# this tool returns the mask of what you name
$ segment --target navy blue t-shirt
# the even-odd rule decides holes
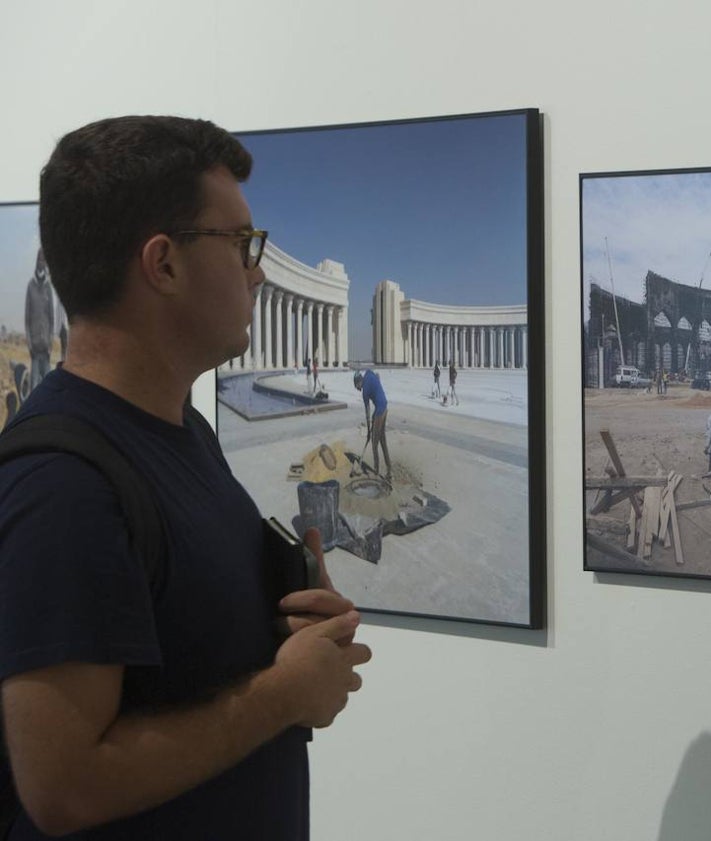
[[[125,711],[199,700],[212,690],[270,664],[274,656],[273,612],[263,587],[261,515],[250,497],[187,416],[184,426],[176,426],[143,411],[109,391],[60,369],[49,374],[24,403],[20,415],[61,412],[90,421],[114,442],[146,478],[167,524],[167,558],[159,590],[152,597],[141,559],[132,551],[116,492],[99,471],[79,457],[64,453],[23,456],[0,466],[0,679],[41,667],[71,661],[126,665],[122,706]],[[234,768],[158,808],[70,837],[106,841],[259,839],[263,841],[301,841],[308,837],[308,774],[305,731],[295,727],[258,749]],[[45,838],[22,813],[9,838],[13,841]]]

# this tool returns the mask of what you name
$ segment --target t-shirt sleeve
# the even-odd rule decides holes
[[[132,665],[160,665],[161,657],[155,628],[149,583],[140,559],[132,548],[116,492],[99,470],[75,455],[47,454],[20,457],[0,467],[0,679],[26,671],[70,661]]]

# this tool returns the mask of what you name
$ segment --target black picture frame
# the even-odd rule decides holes
[[[478,114],[234,133],[254,155],[254,171],[243,189],[256,226],[271,230],[262,265],[267,278],[253,318],[251,348],[216,371],[217,429],[226,459],[266,516],[274,515],[300,535],[312,516],[330,533],[326,562],[335,585],[367,612],[541,629],[545,621],[545,430],[542,116],[536,108]],[[376,370],[388,396],[388,440],[394,465],[389,495],[410,487],[417,515],[442,519],[399,537],[401,522],[411,517],[410,500],[381,517],[384,535],[358,518],[378,521],[380,508],[345,509],[344,496],[356,493],[347,480],[363,465],[367,479],[383,487],[369,462],[362,399],[353,384],[354,371]],[[457,388],[468,394],[461,406],[435,396],[432,366],[438,355],[457,355]],[[337,502],[327,499],[332,464],[342,472]],[[305,316],[309,299],[315,306],[322,291],[333,311]],[[312,358],[321,354],[319,382],[309,378]],[[348,342],[342,332],[342,309],[348,306]],[[446,273],[463,278],[458,286],[447,283]],[[414,276],[423,264],[430,282]],[[440,247],[435,264],[426,255]],[[511,326],[514,309],[523,321]],[[413,251],[421,263],[404,258]]]
[[[695,579],[711,578],[711,561],[707,549],[711,515],[711,493],[708,476],[711,465],[706,451],[706,424],[711,418],[711,214],[711,167],[584,173],[579,175],[582,363],[584,570]]]

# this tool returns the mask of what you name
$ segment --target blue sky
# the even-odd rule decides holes
[[[525,116],[518,114],[345,128],[238,134],[255,159],[254,170],[244,189],[256,227],[266,227],[274,244],[311,267],[326,257],[343,263],[351,280],[349,321],[350,353],[357,358],[369,358],[371,350],[370,312],[375,285],[385,278],[398,282],[406,297],[452,305],[518,305],[526,303]]]
[[[680,283],[698,287],[703,275],[702,288],[711,289],[711,172],[669,172],[583,178],[583,219],[582,266],[584,316],[587,321],[590,283],[594,281],[611,291],[610,264],[615,293],[641,303],[644,299],[644,278],[649,270]],[[605,237],[611,261],[608,265]]]

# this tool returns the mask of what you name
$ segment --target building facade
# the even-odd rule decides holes
[[[528,369],[527,343],[528,339],[527,310],[526,305],[477,307],[440,305],[406,298],[397,283],[386,279],[377,286],[373,301],[372,317],[373,329],[373,360],[380,364],[402,364],[414,367],[433,367],[435,363],[446,364],[451,360],[460,368],[505,369]]]
[[[237,367],[254,370],[286,369],[304,367],[307,359],[316,359],[320,368],[345,366],[347,362],[348,334],[348,297],[350,281],[343,264],[325,258],[314,268],[299,262],[268,241],[260,264],[265,274],[265,281],[259,288],[256,296],[250,333],[250,346],[246,353],[235,362]]]
[[[595,388],[612,384],[617,367],[622,364],[636,367],[644,374],[651,377],[658,371],[692,377],[698,372],[711,370],[711,291],[675,282],[649,270],[644,280],[644,302],[640,303],[618,296],[614,300],[611,293],[595,283],[590,284],[589,319],[585,327],[585,386]]]

